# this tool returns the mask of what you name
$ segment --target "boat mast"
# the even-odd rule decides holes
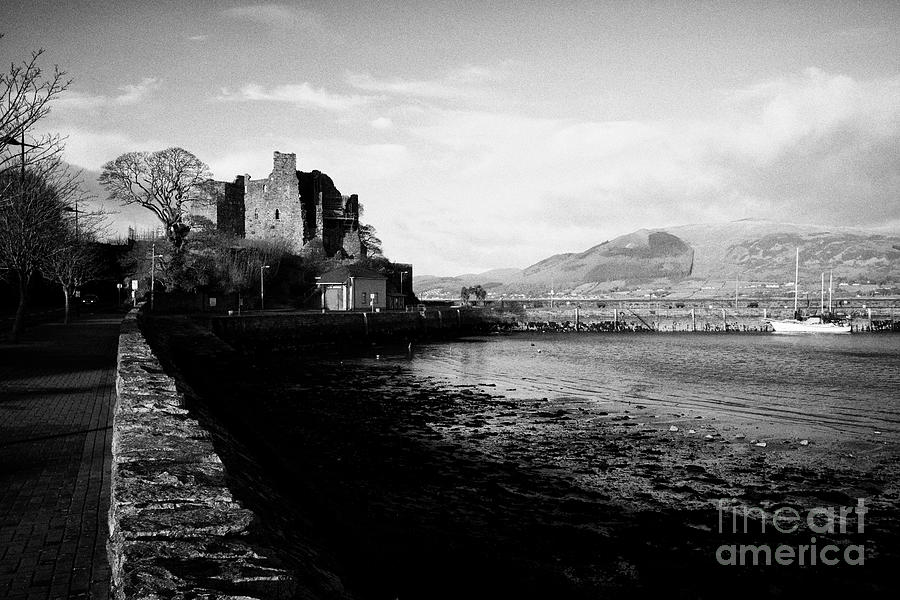
[[[795,288],[794,307],[795,317],[798,309],[798,288],[799,266],[799,246],[796,250],[795,276]]]
[[[738,288],[739,276],[740,275],[736,276],[735,287],[735,310],[739,309],[738,308]]]
[[[820,306],[820,314],[824,312],[824,272],[822,272],[821,275],[821,285]]]
[[[829,302],[828,300],[829,313],[833,312],[832,298],[833,282],[833,270],[831,270],[829,276]]]

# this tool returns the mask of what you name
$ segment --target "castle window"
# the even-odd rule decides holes
[[[276,209],[275,212],[275,220],[279,220],[280,215],[279,210],[280,209]]]

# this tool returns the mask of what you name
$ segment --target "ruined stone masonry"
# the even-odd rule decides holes
[[[253,180],[249,175],[237,176],[233,182],[210,182],[212,198],[207,198],[208,206],[204,208],[197,204],[191,208],[192,215],[208,218],[221,231],[256,240],[285,241],[293,253],[322,249],[327,256],[345,259],[359,259],[365,257],[366,251],[359,234],[359,204],[357,195],[342,195],[329,176],[316,170],[309,172],[297,171],[296,155],[275,151],[273,169],[268,178]]]

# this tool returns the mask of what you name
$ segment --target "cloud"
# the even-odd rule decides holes
[[[377,98],[370,96],[337,94],[329,92],[322,88],[313,88],[309,83],[305,82],[300,84],[288,84],[277,86],[267,89],[260,85],[252,83],[244,86],[237,92],[232,92],[225,87],[215,99],[223,101],[264,101],[281,102],[313,107],[331,111],[345,111],[358,108],[369,104]]]
[[[296,6],[289,6],[281,4],[263,4],[259,5],[242,6],[230,8],[222,11],[223,15],[229,18],[253,22],[277,30],[300,29],[310,31],[324,32],[325,27],[320,16],[313,11]]]
[[[360,90],[410,98],[416,98],[438,100],[484,100],[496,92],[491,89],[494,83],[501,81],[508,75],[508,67],[514,63],[509,62],[496,69],[480,66],[467,66],[447,72],[442,77],[434,79],[411,79],[395,78],[379,79],[368,73],[346,72],[345,79],[348,84]]]
[[[123,132],[112,130],[99,130],[64,124],[57,126],[48,124],[35,130],[35,136],[50,133],[61,135],[64,139],[63,159],[74,166],[93,171],[100,171],[103,164],[126,152],[146,150],[156,150],[174,145],[171,140],[139,139]]]
[[[900,221],[900,94],[900,77],[860,80],[814,68],[719,94],[719,108],[702,120],[630,121],[579,121],[482,110],[423,107],[405,131],[417,141],[410,144],[423,149],[408,177],[420,195],[428,196],[428,215],[442,226],[419,237],[413,225],[400,243],[406,254],[414,252],[414,243],[428,243],[445,249],[440,259],[474,267],[523,266],[556,252],[578,251],[634,229],[688,223],[726,221],[749,217],[827,225],[876,226]],[[415,214],[417,198],[400,193],[390,199],[399,214]],[[388,224],[384,239],[400,237],[399,226]],[[471,246],[487,250],[479,260]]]
[[[370,125],[374,128],[380,130],[384,130],[389,129],[393,127],[393,123],[391,119],[386,117],[378,117],[370,122]]]
[[[139,84],[127,84],[118,88],[122,93],[116,96],[92,95],[71,91],[65,93],[53,103],[54,109],[91,110],[120,106],[127,106],[134,105],[144,100],[152,92],[161,87],[161,82],[155,78],[144,78]]]

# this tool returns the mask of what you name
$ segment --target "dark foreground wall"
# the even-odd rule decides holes
[[[485,311],[469,309],[445,309],[422,312],[302,312],[213,317],[208,320],[208,326],[217,336],[236,346],[249,350],[273,350],[288,349],[309,344],[329,344],[375,342],[397,342],[485,333],[514,326],[514,320]]]
[[[234,500],[225,480],[225,471],[208,432],[189,413],[173,379],[166,374],[138,328],[137,309],[124,319],[119,342],[116,407],[114,415],[112,485],[108,550],[112,572],[114,598],[288,598],[296,596],[295,576],[275,559],[254,529],[255,515]]]

